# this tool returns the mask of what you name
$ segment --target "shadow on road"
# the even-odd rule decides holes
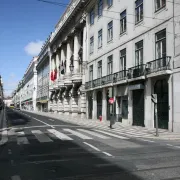
[[[30,122],[30,118],[29,118],[26,116],[22,114],[17,112],[18,111],[13,111],[12,109],[8,108],[7,107],[6,112],[7,116],[6,116],[8,127],[12,126],[23,125],[28,124]]]
[[[34,135],[29,133],[30,134],[26,134],[29,144],[18,145],[17,140],[14,136],[10,137],[9,142],[3,150],[0,159],[1,179],[5,180],[7,179],[11,179],[12,176],[17,175],[22,180],[87,180],[142,180],[123,167],[123,161],[121,165],[114,165],[112,157],[108,157],[103,154],[92,149],[87,149],[82,142],[68,141],[62,141],[58,139],[51,137],[52,142],[45,143],[41,143],[36,139]],[[11,153],[8,152],[11,151]]]

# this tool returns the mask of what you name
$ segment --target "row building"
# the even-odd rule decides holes
[[[176,0],[135,0],[131,1],[123,0],[72,0],[42,48],[37,60],[37,64],[36,68],[37,74],[37,86],[34,85],[36,93],[36,107],[33,108],[38,111],[50,111],[56,113],[91,119],[97,119],[101,116],[104,121],[114,119],[121,122],[126,125],[144,126],[150,128],[155,128],[155,109],[154,104],[151,100],[151,94],[157,94],[157,108],[158,124],[159,128],[168,129],[171,131],[180,132],[180,109],[178,108],[180,100],[180,3]]]

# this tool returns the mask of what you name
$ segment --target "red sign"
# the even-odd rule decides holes
[[[114,98],[109,98],[109,103],[112,104],[114,103]]]

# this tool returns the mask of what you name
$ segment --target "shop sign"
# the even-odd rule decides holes
[[[142,84],[134,84],[136,85],[131,85],[129,86],[129,90],[133,90],[144,89],[144,85]]]

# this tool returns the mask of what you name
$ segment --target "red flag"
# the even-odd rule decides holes
[[[52,70],[51,75],[51,81],[54,81],[54,72]]]
[[[54,73],[54,80],[58,79],[57,78],[57,68],[55,68]]]

